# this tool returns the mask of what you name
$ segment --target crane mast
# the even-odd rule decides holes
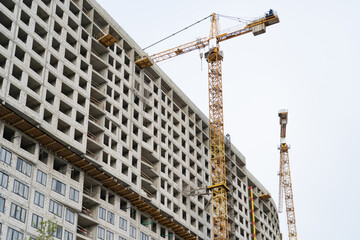
[[[289,240],[297,240],[297,234],[296,225],[294,204],[292,186],[290,169],[290,165],[288,151],[290,147],[286,142],[286,127],[288,120],[288,114],[287,110],[280,110],[279,115],[281,128],[280,135],[280,148],[279,146],[280,154],[280,172],[279,177],[280,181],[279,188],[279,212],[281,212],[280,206],[282,209],[283,194],[285,197],[285,202],[287,218],[288,232],[289,236]]]
[[[251,210],[251,215],[252,219],[251,223],[253,232],[252,233],[253,240],[256,240],[256,230],[255,219],[254,206],[254,202],[253,195],[252,186],[249,187],[250,194]]]
[[[222,77],[222,68],[221,63],[223,58],[219,48],[219,44],[216,38],[218,34],[218,24],[216,15],[212,13],[211,27],[209,41],[209,51],[205,55],[208,65],[208,77],[209,99],[209,114],[210,136],[211,175],[211,185],[207,188],[212,190],[212,203],[213,225],[213,232],[214,240],[223,240],[228,239],[228,223],[227,200],[226,171],[225,160],[224,130],[223,111]]]

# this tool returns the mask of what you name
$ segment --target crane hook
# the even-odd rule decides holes
[[[201,72],[203,70],[202,65],[202,59],[204,54],[202,53],[204,52],[200,52],[199,54],[201,62]]]

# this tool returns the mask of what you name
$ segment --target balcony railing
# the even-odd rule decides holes
[[[93,234],[87,229],[78,225],[77,228],[77,232],[81,234],[82,235],[92,238],[93,238]]]
[[[97,142],[99,142],[99,140],[95,135],[88,131],[87,134],[87,136]]]
[[[83,190],[83,191],[85,194],[90,196],[93,197],[95,196],[95,193],[90,189],[84,187]]]
[[[153,198],[154,197],[152,193],[151,193],[143,187],[142,186],[142,190],[146,193],[149,198]]]
[[[90,210],[83,206],[82,207],[82,211],[81,212],[88,216],[92,218],[94,217],[93,213],[94,212]]]
[[[91,157],[96,160],[98,159],[98,156],[94,153],[87,149],[86,151],[86,155],[90,156]]]
[[[141,172],[141,177],[142,177],[152,182],[154,180],[152,179],[147,175],[143,172]]]
[[[93,116],[89,114],[89,119],[94,122],[98,124],[99,125],[100,125],[100,121],[96,118]]]
[[[93,97],[90,97],[90,101],[97,106],[102,110],[104,110],[104,104],[100,102],[100,101]]]
[[[141,160],[145,162],[152,167],[154,167],[153,162],[152,164],[149,160],[142,156],[141,159]]]

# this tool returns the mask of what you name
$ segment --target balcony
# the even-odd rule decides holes
[[[77,227],[77,235],[79,239],[88,240],[90,239],[94,239],[94,235],[93,234],[90,230],[79,225]],[[80,223],[80,218],[79,221]]]
[[[152,179],[154,179],[158,177],[159,176],[157,170],[157,169],[154,165],[154,164],[144,157],[142,155],[141,160],[141,170]]]
[[[82,206],[82,210],[80,214],[78,216],[78,222],[81,223],[82,226],[81,227],[85,229],[86,229],[97,224],[97,215],[95,218],[95,215],[93,211],[86,207]],[[97,209],[97,206],[94,206],[93,209]],[[86,235],[85,232],[84,234]]]

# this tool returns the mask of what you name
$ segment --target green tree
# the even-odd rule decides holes
[[[58,224],[53,222],[50,220],[45,220],[47,221],[42,221],[40,222],[40,226],[37,226],[37,230],[38,236],[34,239],[39,240],[54,240],[54,236],[56,232],[59,228],[61,228]]]

